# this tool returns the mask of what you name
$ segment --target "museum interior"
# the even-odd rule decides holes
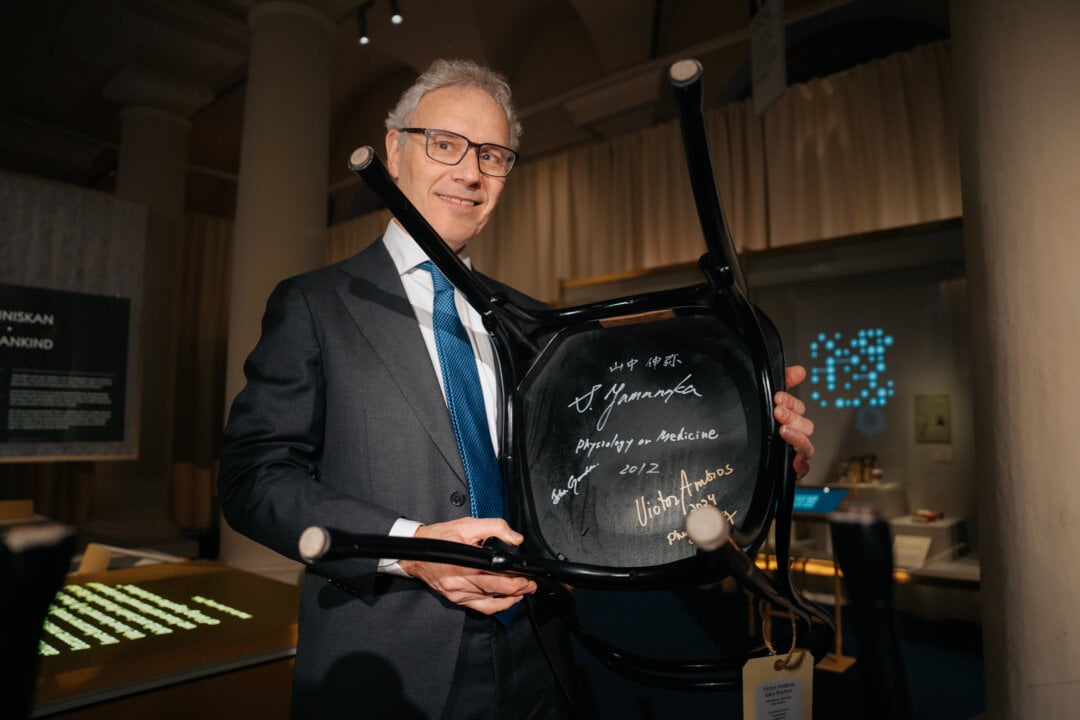
[[[804,366],[808,377],[793,389],[814,424],[811,471],[784,491],[767,438],[750,419],[777,384],[764,373],[733,371],[738,415],[747,414],[751,502],[726,520],[742,532],[721,544],[772,585],[792,580],[799,609],[812,602],[823,650],[806,676],[805,715],[773,715],[737,680],[715,689],[651,682],[611,666],[584,640],[572,645],[581,717],[655,719],[682,716],[954,719],[1070,717],[1080,696],[1079,619],[1068,600],[1080,586],[1068,549],[1080,546],[1080,496],[1071,480],[1080,297],[1072,277],[1080,266],[1080,94],[1071,69],[1080,64],[1080,4],[1066,0],[785,0],[12,0],[0,6],[0,566],[4,640],[2,705],[24,718],[287,717],[305,565],[245,538],[223,519],[217,484],[224,426],[274,287],[283,279],[352,257],[380,237],[395,214],[377,182],[349,164],[366,145],[385,163],[386,112],[436,58],[466,58],[493,68],[509,80],[523,133],[499,206],[468,250],[473,268],[549,306],[569,330],[501,386],[527,428],[504,442],[511,484],[552,558],[563,541],[587,554],[585,540],[555,537],[594,464],[547,488],[548,467],[582,451],[609,467],[634,530],[687,557],[704,557],[653,473],[658,463],[617,443],[656,430],[672,448],[710,436],[704,408],[676,418],[677,397],[610,413],[620,425],[551,457],[536,455],[578,431],[552,415],[569,407],[544,397],[586,382],[565,356],[579,339],[605,376],[738,354],[697,338],[702,287],[765,321],[732,331],[779,338],[785,364]],[[705,583],[574,588],[575,613],[595,633],[635,654],[674,659],[787,653],[798,618],[726,576]],[[698,308],[656,336],[573,319],[572,308],[621,306],[655,309],[654,301]],[[676,69],[698,62],[694,91],[707,146],[693,154]],[[719,207],[732,262],[722,267],[703,207]],[[844,520],[882,532],[873,542],[837,533]],[[877,545],[877,564],[847,565],[842,555]],[[698,157],[711,172],[704,196],[686,159]],[[723,485],[724,461],[696,483]],[[858,599],[860,577],[879,594]]]

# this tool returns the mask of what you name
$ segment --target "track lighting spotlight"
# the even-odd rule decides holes
[[[367,32],[366,12],[373,2],[367,2],[357,7],[358,45],[368,45],[370,41]]]
[[[374,4],[375,0],[366,0],[357,7],[358,44],[363,45],[367,45],[371,42],[367,32],[367,21],[366,16],[367,12]],[[398,0],[389,0],[389,4],[391,15],[390,20],[395,25],[399,25],[403,23],[403,16],[400,11]]]

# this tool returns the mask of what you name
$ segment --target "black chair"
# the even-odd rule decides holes
[[[614,670],[652,685],[676,688],[735,688],[745,656],[667,661],[628,653],[593,634],[579,621],[570,587],[622,591],[700,587],[728,577],[802,621],[802,641],[819,659],[827,651],[832,632],[831,616],[803,598],[792,586],[789,568],[790,530],[795,481],[790,450],[779,437],[772,397],[784,384],[783,348],[773,325],[751,302],[716,192],[702,116],[701,65],[689,59],[672,65],[669,76],[679,107],[684,144],[696,205],[708,250],[699,263],[705,282],[691,287],[627,297],[572,308],[538,311],[519,307],[469,271],[400,192],[370,147],[354,151],[349,165],[381,197],[398,220],[481,315],[494,343],[502,384],[501,464],[511,524],[527,537],[521,549],[490,545],[480,548],[429,540],[347,535],[330,528],[310,528],[301,541],[301,555],[310,560],[345,555],[437,561],[533,577],[555,598],[562,616],[581,643]],[[774,580],[758,570],[752,559],[767,535],[773,522],[780,570]],[[690,543],[685,520],[692,514],[707,521],[704,506],[713,509],[711,526]]]

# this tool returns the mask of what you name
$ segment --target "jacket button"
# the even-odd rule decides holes
[[[455,506],[459,507],[463,505],[466,501],[466,497],[464,493],[460,491],[454,491],[450,497],[451,503]]]

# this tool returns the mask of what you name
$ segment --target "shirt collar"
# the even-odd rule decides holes
[[[406,231],[392,218],[383,236],[383,241],[400,276],[403,276],[422,262],[429,259],[426,253]],[[471,263],[466,247],[458,256],[471,270]]]

